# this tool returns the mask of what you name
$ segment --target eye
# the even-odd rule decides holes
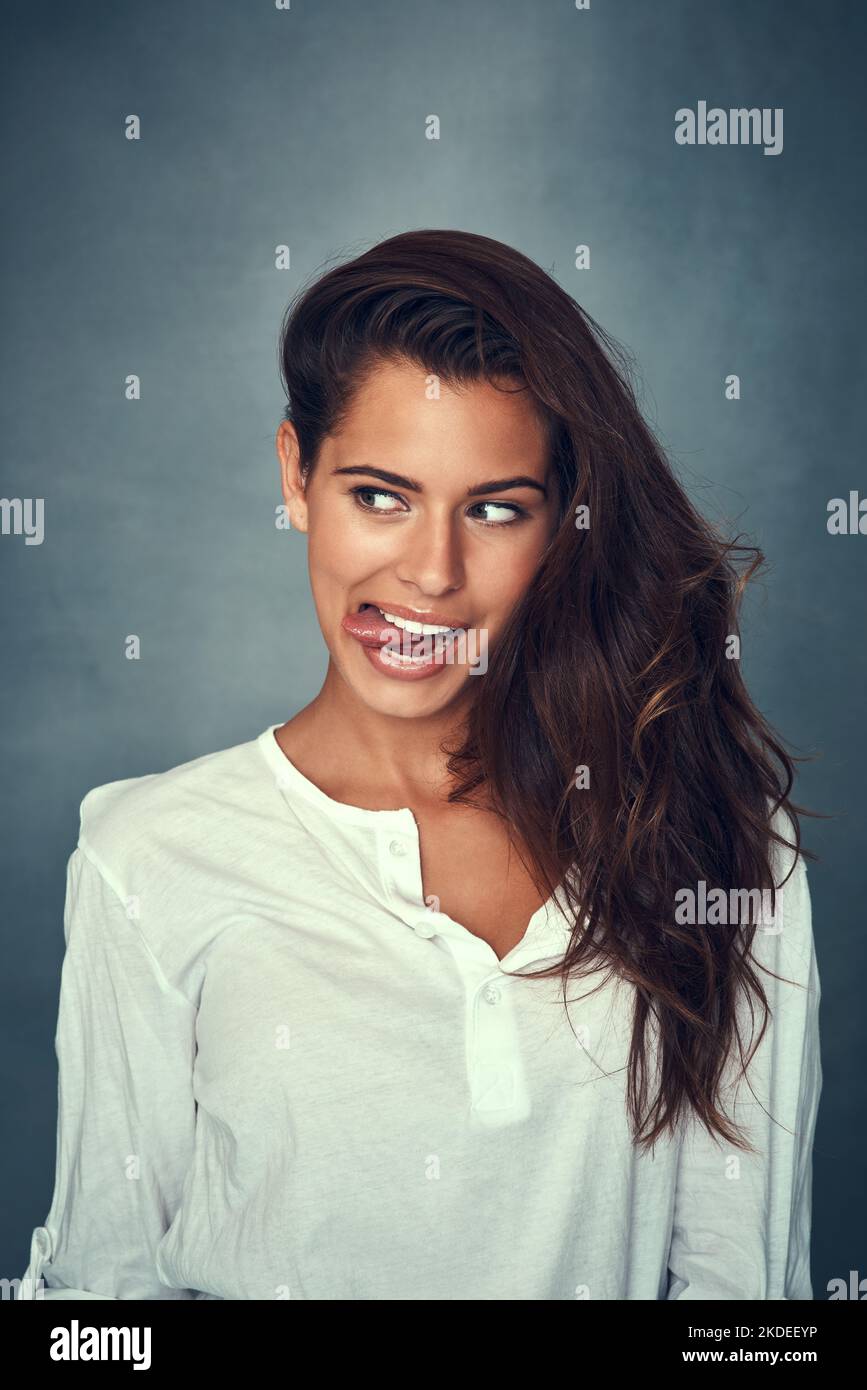
[[[485,501],[476,504],[468,510],[473,511],[477,508],[491,509],[501,515],[490,518],[476,517],[483,525],[494,526],[501,526],[516,522],[526,518],[528,513],[516,504]]]
[[[369,486],[361,486],[350,489],[358,505],[365,510],[382,514],[393,514],[402,508],[380,504],[382,499],[388,499],[392,502],[401,503],[402,499],[396,494],[386,490]]]
[[[389,492],[387,488],[373,488],[364,485],[359,488],[349,488],[350,493],[364,512],[377,513],[381,516],[394,516],[406,507],[379,506],[374,502],[370,502],[369,498],[389,498],[394,502],[403,503],[403,498],[396,492]],[[515,502],[476,502],[470,508],[470,513],[483,507],[492,507],[500,512],[500,516],[491,521],[478,516],[473,519],[485,527],[504,527],[504,525],[514,525],[515,521],[523,521],[530,515]]]

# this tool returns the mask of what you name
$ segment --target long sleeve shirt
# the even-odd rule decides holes
[[[58,1114],[55,1179],[50,1211],[34,1232],[19,1298],[527,1300],[810,1299],[811,1150],[822,1080],[818,1031],[819,990],[806,868],[801,858],[779,896],[775,928],[757,930],[752,954],[781,980],[760,970],[773,1018],[728,1111],[756,1148],[752,1155],[711,1137],[693,1116],[648,1152],[633,1145],[625,1099],[634,989],[619,977],[594,990],[602,975],[570,985],[568,1018],[559,979],[534,980],[520,973],[563,957],[570,931],[556,895],[533,915],[523,939],[500,961],[490,945],[424,900],[417,821],[409,809],[372,811],[332,800],[285,757],[270,726],[250,740],[160,773],[98,785],[81,802],[79,842],[68,860],[64,957],[57,1024]]]

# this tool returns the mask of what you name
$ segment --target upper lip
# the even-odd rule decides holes
[[[383,603],[372,600],[364,600],[378,608],[383,614],[388,613],[400,618],[424,624],[447,627],[453,629],[465,629],[470,625],[461,620],[456,620],[450,616],[431,610],[416,610],[398,603]]]

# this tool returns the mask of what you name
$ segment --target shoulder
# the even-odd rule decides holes
[[[770,854],[775,884],[779,886],[806,871],[806,863],[803,856],[797,849],[797,836],[795,823],[791,815],[782,807],[774,808],[774,802],[768,798],[767,803],[770,831],[780,839],[771,839]]]
[[[776,903],[768,924],[760,928],[756,935],[753,954],[758,957],[765,957],[775,970],[782,967],[791,971],[803,985],[815,968],[815,948],[810,891],[805,858],[797,849],[798,838],[793,817],[781,807],[773,812],[773,803],[768,801],[769,827],[784,843],[772,839],[769,849]]]
[[[229,826],[261,806],[262,795],[270,783],[254,739],[191,759],[164,771],[109,782],[92,787],[80,802],[78,846],[118,896],[126,899],[150,864],[168,869],[173,860],[183,862],[217,849]]]

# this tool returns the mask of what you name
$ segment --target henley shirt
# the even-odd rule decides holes
[[[562,959],[571,931],[556,894],[532,916],[523,938],[500,962],[491,946],[424,898],[417,822],[409,808],[373,811],[332,800],[285,757],[270,725],[258,737],[158,773],[97,785],[80,803],[80,835],[67,867],[64,955],[57,1020],[58,1112],[54,1190],[48,1217],[34,1231],[19,1298],[469,1300],[809,1299],[812,1144],[822,1081],[818,1026],[819,986],[806,867],[801,857],[779,896],[776,927],[756,930],[752,955],[784,981],[759,970],[773,1018],[728,1111],[756,1148],[753,1155],[710,1137],[692,1113],[649,1152],[634,1147],[625,1103],[634,987],[599,973],[569,984],[567,1017],[561,982],[506,975]],[[792,866],[777,848],[777,885]]]

